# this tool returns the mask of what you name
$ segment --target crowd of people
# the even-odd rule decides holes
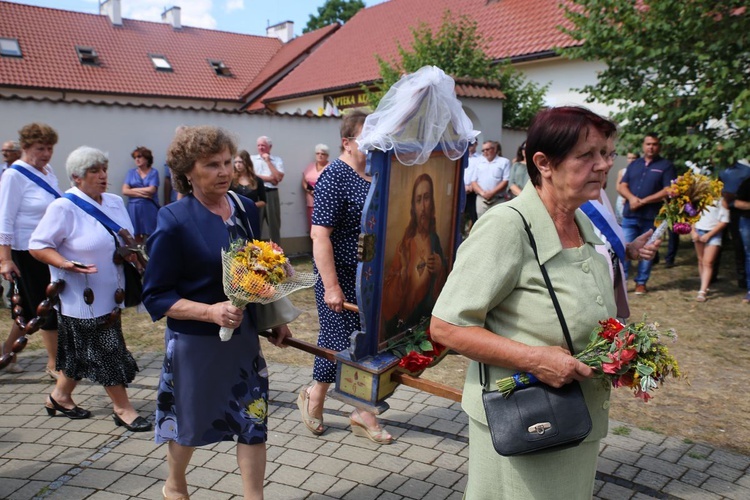
[[[81,145],[68,156],[65,167],[71,188],[63,192],[49,163],[59,136],[50,126],[35,122],[20,129],[18,141],[4,142],[0,190],[0,275],[18,286],[12,317],[38,315],[47,354],[46,374],[56,382],[43,405],[49,417],[90,418],[91,412],[74,403],[74,390],[82,378],[103,386],[111,401],[113,423],[135,432],[155,430],[156,443],[167,443],[168,476],[162,491],[164,498],[188,498],[186,472],[196,446],[234,440],[245,498],[262,498],[266,458],[269,379],[258,335],[259,319],[256,307],[237,308],[225,297],[222,281],[221,251],[237,238],[280,240],[280,200],[278,190],[286,171],[268,136],[257,138],[255,155],[240,149],[231,133],[213,126],[178,127],[167,151],[162,207],[158,195],[160,181],[151,150],[141,145],[131,151],[134,167],[127,172],[120,196],[107,192],[110,158],[98,149]],[[469,417],[470,453],[467,497],[541,498],[550,497],[583,498],[592,491],[600,439],[606,435],[609,389],[594,381],[592,369],[572,358],[550,324],[556,313],[538,273],[542,265],[548,271],[576,348],[583,348],[597,322],[609,317],[628,318],[627,275],[632,274],[636,295],[643,295],[660,242],[648,243],[655,215],[677,173],[672,162],[659,156],[660,138],[650,132],[617,179],[618,200],[613,208],[603,188],[615,158],[616,124],[580,107],[549,108],[538,115],[512,161],[503,157],[498,141],[484,140],[479,156],[472,145],[464,178],[467,200],[464,229],[471,231],[460,247],[451,270],[435,230],[436,187],[430,174],[417,175],[410,190],[411,216],[382,284],[388,291],[382,307],[386,330],[432,313],[432,338],[470,359],[462,405]],[[339,157],[329,163],[329,147],[318,143],[302,175],[315,271],[321,276],[314,288],[320,324],[317,346],[335,351],[347,350],[352,332],[361,330],[360,315],[347,303],[356,304],[357,250],[364,204],[371,187],[364,154],[356,144],[367,115],[354,111],[341,119]],[[481,398],[480,366],[487,366],[490,381],[522,370],[555,387],[580,380],[594,425],[591,435],[578,447],[522,458],[502,457],[493,451]],[[738,284],[749,291],[743,300],[750,304],[750,167],[738,162],[722,172],[723,199],[704,213],[691,234],[698,258],[700,285],[696,301],[707,301],[722,242],[730,239],[736,250]],[[154,321],[166,318],[165,344],[154,419],[138,414],[126,391],[139,369],[127,348],[121,319],[126,267],[135,263],[144,244],[149,260],[143,275],[142,303]],[[303,424],[316,437],[326,432],[324,402],[336,374],[336,363],[316,356],[312,372],[313,383],[301,390],[296,401]],[[353,434],[384,446],[394,440],[372,412],[356,408],[348,418]],[[8,353],[24,333],[23,321],[15,321],[2,350]],[[280,348],[292,334],[287,325],[277,325],[268,339]],[[664,260],[672,265],[679,240],[675,240]],[[235,330],[228,342],[219,339],[219,328]],[[3,370],[21,372],[15,356]],[[534,247],[524,226],[529,225],[539,250]],[[423,290],[407,297],[403,290]]]

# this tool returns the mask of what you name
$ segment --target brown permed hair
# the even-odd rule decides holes
[[[197,126],[195,127],[187,127],[176,134],[167,150],[167,164],[172,172],[172,182],[176,190],[182,194],[188,194],[192,192],[192,187],[188,182],[186,175],[194,168],[196,161],[228,150],[233,157],[237,149],[236,142],[229,132],[221,128],[213,126]]]
[[[46,145],[55,145],[58,141],[58,134],[53,128],[48,125],[41,123],[32,123],[26,125],[19,130],[19,141],[21,144],[21,148],[24,149],[31,147],[34,143],[40,143]]]
[[[131,157],[135,158],[136,154],[138,154],[145,158],[149,167],[153,165],[154,158],[151,150],[143,146],[139,146],[133,150],[131,154]]]

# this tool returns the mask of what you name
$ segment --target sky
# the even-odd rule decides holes
[[[233,32],[265,36],[267,26],[286,21],[294,21],[294,35],[300,35],[311,14],[317,14],[317,8],[325,3],[326,0],[121,0],[122,16],[125,18],[161,22],[161,14],[166,8],[176,5],[181,7],[182,25]],[[16,3],[96,14],[99,14],[99,0],[9,0]],[[364,0],[367,7],[381,3],[387,0]]]

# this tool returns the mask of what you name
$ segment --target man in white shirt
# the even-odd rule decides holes
[[[284,173],[283,162],[281,158],[270,154],[272,147],[272,142],[270,137],[262,136],[257,139],[257,148],[258,154],[251,156],[256,175],[264,182],[266,194],[265,218],[268,225],[268,238],[275,243],[280,244],[280,226],[281,222],[280,211],[280,203],[278,191],[278,184],[284,179]]]
[[[500,156],[500,144],[495,141],[485,141],[482,147],[483,158],[477,162],[475,170],[472,175],[472,190],[477,193],[476,208],[478,217],[482,216],[488,209],[500,203],[504,200],[509,178],[510,168],[510,161],[506,158]]]
[[[470,144],[468,149],[469,155],[467,168],[464,172],[464,184],[466,195],[466,202],[464,212],[463,225],[464,235],[467,235],[473,225],[477,221],[476,204],[477,195],[472,188],[472,181],[477,163],[483,158],[480,154],[476,152],[477,146],[476,140]]]
[[[2,146],[2,150],[3,162],[0,166],[0,176],[8,168],[17,160],[21,158],[21,151],[20,144],[16,141],[6,141]]]

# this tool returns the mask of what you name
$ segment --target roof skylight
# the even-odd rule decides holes
[[[149,56],[155,68],[160,71],[174,71],[171,65],[165,56],[161,55],[150,54]]]
[[[0,38],[0,55],[8,57],[23,57],[23,55],[19,44],[18,39],[12,38]]]

